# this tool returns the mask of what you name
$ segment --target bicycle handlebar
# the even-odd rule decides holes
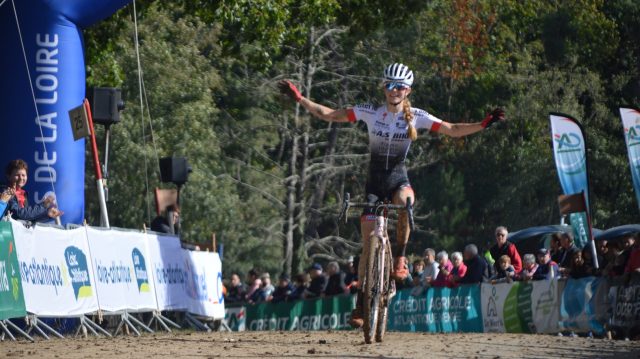
[[[345,218],[345,223],[347,222],[348,216],[348,212],[351,207],[360,208],[366,208],[375,207],[375,214],[381,209],[386,209],[405,210],[408,215],[408,219],[410,230],[413,231],[415,226],[413,211],[413,205],[409,196],[406,202],[407,202],[405,206],[401,205],[397,205],[385,203],[379,201],[375,203],[359,202],[350,202],[350,193],[345,193],[342,209],[338,219]]]

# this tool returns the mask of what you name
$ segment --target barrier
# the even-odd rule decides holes
[[[397,331],[428,332],[557,333],[563,331],[604,334],[608,322],[612,328],[629,333],[640,330],[640,275],[626,285],[609,286],[605,278],[595,277],[561,280],[505,283],[493,285],[487,283],[450,288],[431,288],[416,296],[412,295],[412,289],[400,290],[393,299],[389,311],[388,329]],[[341,296],[335,297],[276,304],[268,303],[232,307],[226,309],[227,322],[232,330],[308,330],[347,329],[350,312],[354,308],[355,296]]]
[[[412,289],[400,290],[393,299],[390,306],[388,328],[390,330],[417,332],[415,331],[434,332],[482,332],[483,328],[479,285],[470,285],[454,288],[432,288],[417,296],[411,296]]]
[[[20,275],[18,260],[12,231],[11,224],[7,222],[0,222],[0,320],[3,320],[16,317],[21,317],[26,315],[26,311],[22,283]]]
[[[348,329],[351,312],[354,307],[354,297],[349,295],[342,295],[333,297],[311,300],[303,300],[287,303],[262,303],[243,307],[246,312],[246,329],[251,330],[285,330],[289,331],[300,330],[315,330]],[[233,308],[233,313],[244,310]]]
[[[158,314],[162,310],[185,310],[196,315],[215,320],[224,318],[224,302],[222,287],[221,263],[217,253],[187,251],[180,247],[179,238],[130,230],[83,227],[67,230],[44,225],[27,228],[20,221],[0,222],[0,329],[7,331],[5,319],[30,315],[36,323],[45,326],[37,317],[78,317],[84,327],[94,332],[102,329],[91,322],[84,315],[100,311],[121,315],[122,323],[127,323],[138,334],[131,321],[151,332],[148,327],[128,314],[132,312],[153,312],[155,319],[164,319]],[[46,338],[48,338],[36,324],[34,328]],[[159,323],[168,330],[164,320]],[[121,323],[116,332],[122,327]]]
[[[536,281],[534,282],[515,282],[511,284],[503,283],[494,285],[483,284],[481,288],[482,312],[484,332],[511,333],[557,333],[559,316],[558,305],[558,286],[557,281]]]
[[[27,311],[38,316],[53,317],[73,317],[95,312],[99,309],[97,299],[93,270],[91,265],[86,237],[85,228],[79,228],[66,231],[50,227],[39,226],[27,228],[19,222],[11,222],[18,254],[18,258]]]

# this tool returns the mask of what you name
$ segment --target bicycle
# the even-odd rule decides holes
[[[395,294],[395,283],[390,276],[393,263],[390,243],[387,231],[388,210],[404,210],[408,214],[410,230],[414,229],[413,209],[411,199],[407,198],[406,206],[392,204],[379,201],[372,203],[364,203],[350,202],[350,193],[345,193],[342,211],[339,218],[345,217],[345,223],[348,217],[348,212],[351,207],[360,208],[375,208],[376,220],[376,227],[369,240],[367,248],[363,248],[363,255],[360,260],[365,262],[364,275],[361,279],[361,289],[363,304],[362,310],[364,323],[363,327],[365,343],[371,344],[373,338],[378,342],[382,342],[386,329],[389,303]]]

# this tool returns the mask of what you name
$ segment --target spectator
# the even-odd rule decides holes
[[[453,268],[447,277],[446,281],[447,281],[446,285],[451,288],[458,286],[458,282],[464,277],[467,271],[467,268],[463,261],[462,253],[458,252],[453,252],[451,256],[452,260]]]
[[[303,293],[307,290],[308,286],[307,278],[305,273],[300,273],[295,277],[294,281],[294,285],[291,293],[287,299],[287,301],[295,301],[303,298]]]
[[[495,265],[495,261],[492,256],[490,250],[492,246],[492,241],[487,241],[481,252],[483,257],[488,265],[489,278],[493,275],[493,271],[492,269]]]
[[[323,293],[326,296],[332,296],[349,293],[349,291],[344,283],[346,275],[340,268],[338,262],[333,261],[328,263],[326,268],[328,278],[327,282],[326,287]]]
[[[431,248],[427,248],[424,252],[425,269],[423,273],[423,286],[427,287],[431,286],[431,283],[435,280],[438,275],[439,269],[439,264],[436,260],[436,256],[435,251]]]
[[[598,264],[600,269],[604,269],[607,265],[609,260],[608,245],[608,241],[606,240],[600,240],[596,241],[596,246],[598,257]]]
[[[573,256],[571,258],[571,263],[569,268],[564,272],[567,273],[567,271],[570,278],[577,279],[587,277],[592,275],[591,269],[585,263],[582,255],[582,251],[578,250],[573,252]]]
[[[238,274],[232,273],[230,283],[227,291],[227,295],[225,301],[229,303],[239,303],[244,301],[246,292],[246,286],[242,282]]]
[[[511,263],[515,270],[517,275],[522,269],[522,263],[521,258],[519,254],[515,245],[508,241],[507,240],[508,232],[507,228],[503,226],[498,226],[495,231],[496,240],[496,244],[490,248],[490,252],[493,259],[497,261],[500,257],[504,255],[508,255],[510,259]],[[498,270],[497,265],[495,269]]]
[[[485,259],[478,254],[478,248],[473,244],[468,244],[464,250],[464,263],[467,267],[466,274],[457,282],[461,284],[474,284],[486,281],[490,278],[490,274],[488,271],[489,266]]]
[[[28,178],[27,174],[28,166],[26,162],[20,159],[17,159],[10,162],[7,166],[5,172],[8,183],[7,187],[12,189],[15,195],[11,197],[7,203],[7,209],[11,212],[14,219],[30,221],[46,221],[52,218],[60,217],[64,213],[55,206],[55,196],[46,196],[42,203],[28,206],[28,193],[24,188],[27,182]]]
[[[245,295],[245,300],[249,301],[256,291],[260,289],[261,284],[261,280],[259,277],[259,273],[256,269],[252,269],[248,272],[247,277],[247,282],[248,286]]]
[[[630,252],[625,268],[625,274],[630,275],[628,274],[635,273],[640,273],[640,240],[638,240],[638,234],[636,234],[634,240],[634,244],[632,248],[630,248]]]
[[[309,273],[311,280],[309,287],[305,290],[302,296],[304,299],[319,298],[325,290],[327,283],[327,277],[323,273],[322,267],[319,263],[315,263],[309,268]]]
[[[583,248],[582,253],[582,257],[586,267],[588,267],[593,276],[600,275],[601,270],[600,265],[602,262],[602,257],[598,255],[597,257],[598,261],[599,267],[598,269],[595,268],[595,264],[593,260],[593,256],[591,247],[592,246],[588,245]]]
[[[616,275],[621,275],[625,273],[625,269],[629,260],[631,251],[635,243],[635,239],[633,235],[628,235],[622,239],[620,243],[620,248],[621,250],[616,260],[616,264],[614,268]]]
[[[452,270],[453,269],[453,265],[449,259],[448,260],[448,255],[446,251],[439,251],[436,258],[439,265],[438,270],[438,274],[434,281],[430,282],[432,287],[442,287],[446,286],[447,282],[447,278]]]
[[[260,276],[261,283],[259,289],[255,291],[249,301],[255,303],[266,302],[271,296],[275,288],[273,286],[270,279],[270,275],[267,271]]]
[[[349,256],[347,263],[347,269],[345,277],[345,284],[351,293],[357,293],[358,273],[357,274],[358,265],[353,256]]]
[[[560,263],[561,260],[563,255],[563,249],[562,251],[561,241],[562,233],[560,232],[556,232],[551,235],[550,244],[550,255],[551,261],[555,262],[556,263]]]
[[[523,281],[529,281],[533,279],[534,275],[537,270],[539,266],[536,262],[536,257],[532,254],[525,254],[523,258],[523,269],[518,278]]]
[[[616,241],[607,241],[607,265],[602,269],[602,274],[609,277],[614,277],[623,274],[622,272],[618,272],[620,269],[617,262],[622,260],[620,257],[621,249],[619,243]]]
[[[537,253],[538,264],[538,268],[533,276],[533,280],[551,280],[559,276],[559,268],[556,262],[551,259],[550,251],[545,248],[540,248]]]
[[[278,285],[274,290],[271,296],[268,300],[274,303],[278,303],[285,302],[290,297],[293,290],[293,287],[290,282],[290,277],[286,273],[282,273],[279,278]]]
[[[0,218],[4,217],[5,212],[8,205],[8,203],[12,198],[14,196],[15,192],[12,188],[7,188],[1,193],[0,194]]]
[[[396,283],[396,290],[400,290],[413,287],[413,279],[411,275],[409,270],[408,261],[406,257],[397,257],[397,264],[396,268],[403,267],[408,275],[403,279],[395,277],[394,279]]]
[[[415,285],[415,280],[417,279],[420,283],[423,279],[424,274],[425,264],[424,260],[420,259],[416,259],[413,263],[413,267],[412,276],[414,280],[414,287]]]
[[[562,273],[568,270],[571,265],[574,254],[580,250],[575,246],[573,236],[571,233],[562,233],[561,235],[560,242],[562,250],[562,255],[558,263],[560,268],[560,272]]]
[[[491,280],[491,284],[502,283],[511,283],[516,275],[515,268],[511,264],[511,258],[507,255],[502,255],[496,262],[498,265],[496,272]]]
[[[176,205],[169,205],[162,214],[154,218],[151,223],[150,228],[154,232],[179,235],[180,227],[180,208]]]

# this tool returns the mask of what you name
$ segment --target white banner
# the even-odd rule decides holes
[[[191,251],[184,250],[184,253],[188,278],[187,283],[188,307],[188,311],[195,314],[217,319],[223,319],[225,315],[221,268],[221,262],[218,253]]]
[[[559,307],[557,280],[540,280],[542,281],[503,283],[493,285],[485,283],[481,284],[481,293],[482,313],[484,324],[484,332],[505,333],[558,333]]]
[[[96,275],[96,285],[101,309],[106,311],[139,310],[157,310],[155,291],[149,270],[151,261],[148,252],[144,233],[116,229],[104,230],[87,227],[88,242],[91,251],[93,268]]]
[[[43,226],[27,228],[20,222],[12,221],[12,226],[20,268],[26,308],[27,312],[42,316],[59,316],[70,317],[94,312],[98,310],[98,305],[94,274],[90,262],[90,254],[88,248],[85,229],[81,228],[70,230],[64,230]]]
[[[159,310],[186,310],[189,301],[186,290],[188,277],[186,269],[186,265],[185,256],[178,237],[151,233],[147,233],[148,252],[151,259],[148,268],[153,277],[154,284]]]

